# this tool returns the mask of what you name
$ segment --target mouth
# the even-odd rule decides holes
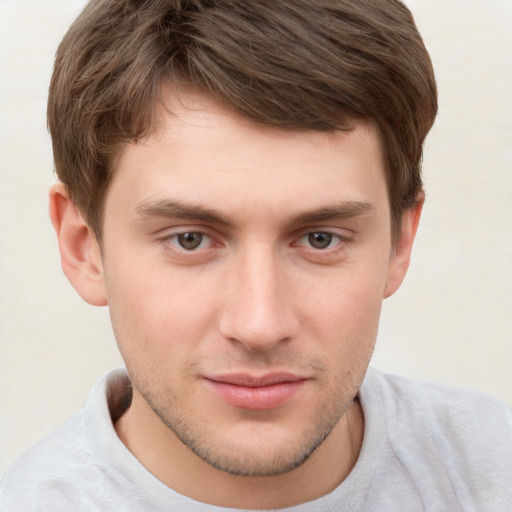
[[[310,378],[288,373],[272,373],[260,376],[240,373],[204,377],[204,381],[208,388],[224,402],[238,408],[252,410],[265,410],[277,408],[289,402],[305,385]]]

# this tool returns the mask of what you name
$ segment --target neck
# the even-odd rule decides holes
[[[223,507],[263,509],[284,508],[314,500],[331,492],[346,478],[357,462],[363,439],[364,419],[360,404],[357,399],[350,404],[345,413],[325,440],[302,465],[282,475],[266,477],[249,477],[232,475],[212,467],[197,456],[174,435],[159,419],[140,396],[135,394],[130,408],[116,422],[115,427],[119,437],[140,462],[158,479],[177,492],[201,502]],[[198,482],[208,482],[208,485],[198,486]]]

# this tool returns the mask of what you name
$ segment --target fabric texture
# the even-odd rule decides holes
[[[365,419],[364,441],[358,461],[349,476],[331,493],[317,500],[285,509],[289,512],[417,512],[512,512],[512,415],[510,409],[496,400],[474,392],[458,390],[384,374],[370,367],[359,393]],[[0,482],[0,512],[49,511],[53,512],[86,511],[216,512],[236,510],[204,504],[179,494],[159,481],[140,464],[116,435],[111,419],[125,406],[129,382],[124,370],[114,370],[100,379],[92,389],[85,408],[61,427],[34,446],[13,465]]]

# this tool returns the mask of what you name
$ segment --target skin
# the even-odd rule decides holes
[[[115,425],[120,438],[150,472],[177,491],[209,504],[242,508],[280,508],[315,499],[337,487],[355,465],[363,440],[364,420],[357,394],[373,351],[382,301],[398,288],[406,272],[422,203],[404,213],[401,238],[395,248],[391,244],[390,218],[382,152],[377,131],[371,124],[355,123],[352,131],[331,134],[283,130],[252,123],[205,96],[183,92],[178,99],[166,90],[166,102],[175,114],[160,110],[158,131],[144,141],[124,147],[106,198],[102,249],[71,201],[62,183],[51,189],[50,213],[59,239],[64,271],[81,296],[92,304],[109,306],[116,338],[134,386],[133,403]],[[215,381],[234,374],[257,379],[286,374],[301,382],[284,402],[268,408],[233,405],[217,392]]]

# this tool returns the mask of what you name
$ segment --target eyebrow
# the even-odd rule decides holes
[[[314,210],[301,212],[291,217],[288,221],[290,225],[300,225],[316,223],[331,220],[340,220],[347,219],[362,215],[375,209],[371,203],[362,201],[348,201]]]
[[[142,201],[135,209],[136,216],[140,219],[159,218],[157,217],[181,219],[222,225],[228,227],[233,227],[234,225],[227,217],[216,211],[199,205],[185,204],[177,200],[161,199],[161,200]],[[362,201],[348,201],[328,206],[322,208],[300,212],[290,217],[286,223],[290,226],[295,226],[316,223],[331,220],[341,220],[355,217],[374,210],[374,206],[370,203]]]
[[[191,220],[201,222],[218,224],[229,227],[234,226],[225,216],[213,210],[197,205],[187,205],[179,201],[163,199],[154,201],[142,201],[135,209],[136,216],[141,219],[158,218],[158,217]]]

